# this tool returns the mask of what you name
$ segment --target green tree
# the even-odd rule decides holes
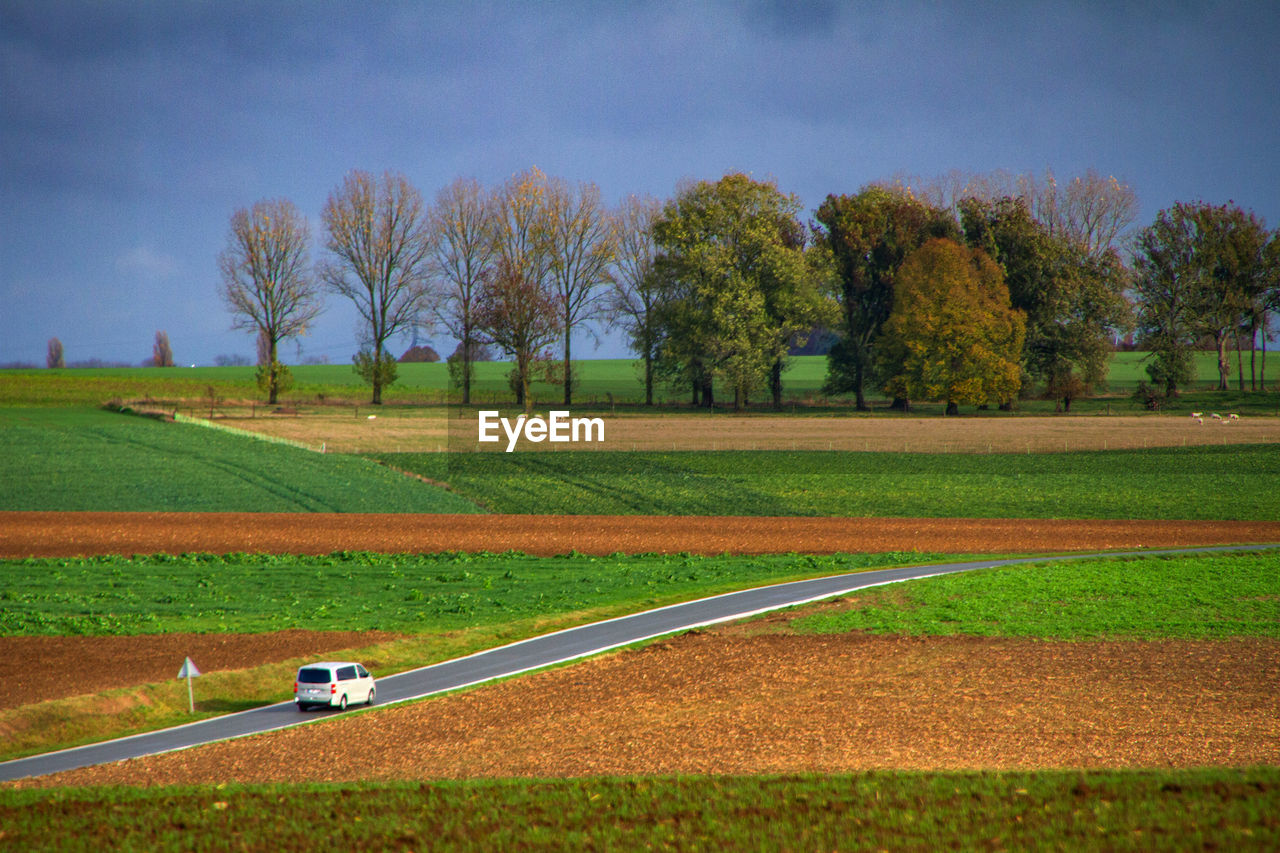
[[[1003,268],[1012,306],[1026,314],[1026,335],[1022,357],[1023,368],[1030,377],[1043,384],[1046,394],[1068,410],[1074,398],[1090,391],[1104,381],[1115,335],[1131,327],[1131,309],[1123,294],[1129,276],[1118,254],[1112,249],[1093,249],[1068,235],[1051,233],[1046,225],[1033,218],[1023,198],[1004,197],[990,202],[970,197],[959,204],[966,243],[988,253]]]
[[[893,309],[895,275],[906,257],[930,238],[959,236],[953,217],[915,197],[909,191],[872,185],[855,195],[829,195],[816,212],[818,244],[829,251],[835,274],[836,294],[840,315],[835,331],[839,338],[829,353],[826,389],[829,393],[854,392],[858,410],[866,410],[865,387],[877,362],[876,355],[882,327]],[[906,406],[905,398],[898,399],[898,406]]]
[[[985,253],[943,238],[932,239],[906,258],[896,277],[893,309],[883,328],[884,343],[879,352],[886,392],[907,397],[945,400],[947,414],[955,414],[961,404],[1003,403],[1014,398],[1020,385],[1019,361],[1025,330],[1024,314],[1011,308],[1002,270]]]
[[[691,383],[705,406],[713,403],[712,381],[719,378],[733,390],[735,408],[743,408],[751,391],[766,384],[772,371],[777,372],[789,346],[815,325],[820,303],[812,262],[807,258],[798,215],[801,206],[797,197],[781,193],[774,184],[734,173],[713,182],[703,181],[685,186],[665,206],[652,227],[658,253],[654,264],[662,294],[658,313],[661,332],[658,363],[660,372],[676,381]]]
[[[1154,355],[1147,372],[1171,394],[1192,377],[1188,368],[1192,349],[1199,338],[1211,338],[1217,354],[1219,390],[1227,390],[1229,374],[1229,347],[1234,339],[1238,350],[1241,329],[1252,333],[1275,275],[1268,245],[1271,238],[1260,218],[1235,206],[1180,202],[1159,213],[1155,222],[1139,234],[1137,244],[1135,293],[1139,303],[1139,325]]]

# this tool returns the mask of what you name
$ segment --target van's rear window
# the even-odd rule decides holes
[[[298,677],[298,681],[302,683],[330,683],[330,672],[328,669],[308,668],[304,668],[299,671]]]

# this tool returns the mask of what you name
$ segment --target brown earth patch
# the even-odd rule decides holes
[[[260,634],[199,634],[181,633],[133,636],[36,636],[0,637],[0,681],[10,687],[0,694],[0,710],[43,701],[174,679],[187,656],[204,672],[238,669],[302,657],[321,656],[339,650],[361,647],[393,639],[398,635],[376,631],[307,631],[294,629]]]
[[[1127,549],[1280,542],[1280,521],[1208,521],[765,517],[453,515],[372,514],[35,512],[0,512],[0,558],[150,553],[232,552],[324,554],[348,549],[400,553],[513,549],[542,556],[573,552],[594,554],[663,552],[667,553],[736,554],[919,551],[965,553],[1058,552],[1076,550]]]
[[[1052,642],[1005,638],[759,635],[752,638],[710,630],[451,696],[201,748],[25,781],[19,785],[150,785],[488,777],[557,777],[616,774],[843,772],[871,769],[994,769],[1237,766],[1280,763],[1280,714],[1274,692],[1280,673],[1280,643],[1270,640],[1115,642]]]
[[[1200,419],[1169,415],[987,415],[944,418],[891,414],[832,416],[737,415],[723,412],[662,415],[589,413],[604,420],[604,442],[572,444],[574,450],[816,450],[990,453],[1133,449],[1159,447],[1280,442],[1280,418],[1265,416],[1213,419],[1210,412]],[[214,418],[216,424],[296,441],[314,449],[348,453],[503,450],[508,442],[479,444],[476,409],[363,407],[349,411],[323,407],[299,410],[284,416],[246,409],[227,409]],[[519,441],[521,451],[563,451],[567,445]]]

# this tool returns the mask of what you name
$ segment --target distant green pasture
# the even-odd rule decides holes
[[[477,507],[464,499],[361,458],[321,454],[190,425],[163,423],[152,419],[92,409],[68,408],[0,408],[0,510],[59,510],[309,512],[475,512]]]
[[[438,454],[384,454],[374,457],[398,468],[445,478],[455,493],[500,513],[843,516],[1276,520],[1280,516],[1280,449],[1269,444],[1041,454],[959,454],[750,451],[491,453],[451,454],[442,476]]]
[[[206,398],[211,386],[215,397],[244,400],[263,399],[254,379],[256,366],[223,367],[26,369],[0,370],[0,405],[98,405],[110,399],[194,400]],[[626,359],[586,359],[574,362],[579,377],[574,396],[576,405],[633,404],[644,401],[641,361]],[[343,400],[362,403],[370,391],[348,364],[290,365],[296,385],[282,397],[286,401]],[[456,390],[451,390],[445,363],[398,364],[398,380],[383,392],[388,403],[440,403],[460,397]],[[826,356],[800,356],[789,359],[783,377],[784,399],[802,402],[825,399],[820,391],[828,373]],[[513,397],[508,381],[510,362],[477,362],[472,386],[473,404],[509,404]],[[1145,352],[1114,354],[1103,393],[1127,397],[1140,381],[1147,381]],[[1185,390],[1199,394],[1217,385],[1216,354],[1207,352],[1195,353],[1196,378]],[[659,383],[655,388],[655,403],[688,404],[688,390]],[[537,380],[532,385],[532,398],[544,405],[562,400],[562,387]],[[865,389],[872,404],[883,405],[888,402],[872,383]],[[1053,407],[1053,402],[1021,401],[1018,407],[1027,411]],[[1246,409],[1257,402],[1233,399],[1222,404]],[[1278,354],[1274,354],[1267,374],[1275,378]],[[1232,354],[1232,389],[1236,386],[1236,356]],[[763,403],[767,395],[761,390],[755,398]],[[1111,405],[1128,406],[1124,399]],[[1244,369],[1248,380],[1248,353]]]

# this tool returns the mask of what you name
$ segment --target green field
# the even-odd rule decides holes
[[[170,555],[0,561],[0,636],[131,634],[182,632],[260,632],[294,628],[392,631],[419,634],[436,634],[586,614],[631,612],[714,593],[791,579],[941,559],[940,555],[912,554],[731,556],[645,555],[537,557],[518,554],[401,554],[345,553],[319,557],[255,555]]]
[[[59,408],[0,408],[0,510],[327,512],[473,512],[477,509],[468,501],[358,457],[326,455],[195,426],[169,423],[93,409]]]
[[[379,630],[429,635],[553,618],[580,621],[586,616],[632,612],[725,591],[796,579],[943,560],[943,554],[900,554],[727,556],[639,555],[535,557],[516,553],[391,555],[356,552],[313,557],[256,555],[170,555],[0,561],[0,636],[247,632],[340,626],[350,630]],[[1250,553],[1047,562],[942,576],[855,593],[858,607],[838,614],[805,617],[795,624],[800,631],[1025,636],[1059,639],[1264,636],[1280,639],[1280,550]]]
[[[0,790],[0,845],[14,849],[91,849],[109,843],[112,850],[314,849],[322,838],[326,847],[344,849],[519,850],[897,850],[982,849],[1127,850],[1196,849],[1275,850],[1280,842],[1280,769],[1259,768],[1243,770],[993,773],[874,773],[822,776],[450,781],[351,785],[229,786],[215,788]]]
[[[264,400],[255,383],[255,366],[224,367],[27,369],[0,369],[0,405],[100,405],[112,399],[199,400],[208,398],[211,388],[215,399]],[[588,359],[575,362],[580,378],[575,391],[575,406],[586,407],[643,402],[643,383],[640,363],[629,359]],[[369,390],[347,364],[290,366],[296,385],[281,398],[293,402],[344,401],[358,403],[367,401]],[[448,372],[444,363],[399,364],[397,382],[383,391],[387,403],[438,403],[459,399],[458,391],[448,392]],[[848,405],[848,399],[827,400],[820,394],[828,366],[824,356],[800,356],[790,359],[784,373],[784,396],[788,402]],[[1115,353],[1111,362],[1106,385],[1095,393],[1110,395],[1108,402],[1122,408],[1139,381],[1146,381],[1144,353]],[[473,388],[473,404],[509,404],[513,398],[507,379],[511,366],[508,362],[477,362]],[[1216,354],[1201,351],[1194,356],[1196,378],[1185,391],[1205,393],[1217,385]],[[688,391],[660,384],[655,390],[655,402],[671,405],[687,405]],[[534,399],[544,404],[562,400],[561,387],[536,380],[531,388]],[[1219,408],[1257,409],[1259,395],[1232,391]],[[1024,410],[1052,409],[1053,402],[1026,400],[1017,405]],[[870,400],[880,407],[888,402],[875,387],[867,387]],[[1232,354],[1232,387],[1235,388],[1236,362]],[[759,393],[756,402],[766,404],[765,393]],[[1272,364],[1267,374],[1273,379],[1277,369]],[[1247,353],[1244,373],[1248,382]]]
[[[941,576],[924,581],[870,589],[857,594],[853,608],[807,615],[791,621],[791,629],[803,633],[843,633],[859,631],[888,634],[1012,636],[1054,639],[1119,639],[1265,637],[1280,640],[1280,551],[1245,554],[1069,561]]]
[[[923,454],[808,451],[746,451],[499,453],[450,454],[444,475],[439,474],[437,454],[386,454],[373,457],[399,468],[442,476],[455,492],[496,513],[771,515],[823,516],[1198,519],[1280,519],[1280,449],[1270,445],[1238,446],[1035,454]]]

